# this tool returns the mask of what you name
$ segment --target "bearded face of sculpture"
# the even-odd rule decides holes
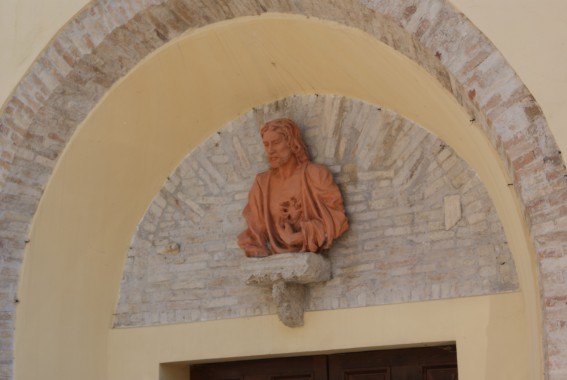
[[[293,155],[289,143],[284,135],[274,130],[269,130],[264,133],[262,137],[265,150],[269,162],[270,168],[278,168],[283,166],[289,162]]]

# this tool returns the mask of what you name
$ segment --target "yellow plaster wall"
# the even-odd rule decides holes
[[[215,357],[249,356],[359,347],[371,347],[457,340],[461,365],[466,374],[481,359],[482,371],[497,372],[511,367],[493,363],[494,347],[510,346],[505,363],[515,362],[518,378],[537,378],[542,370],[538,309],[521,305],[538,305],[534,269],[515,199],[489,145],[450,95],[438,83],[414,63],[360,31],[325,22],[295,16],[269,15],[232,21],[194,31],[156,52],[110,91],[75,134],[56,167],[35,218],[20,288],[16,335],[16,379],[74,380],[79,372],[82,379],[122,378],[156,378],[155,364],[162,361],[204,359],[188,350],[176,351],[190,341],[208,348],[202,352]],[[284,332],[272,316],[169,327],[115,331],[110,329],[124,260],[132,234],[145,209],[166,178],[188,151],[231,119],[253,107],[293,93],[338,93],[389,107],[439,135],[476,169],[497,205],[518,269],[522,294],[310,314],[305,329]],[[342,330],[322,330],[320,326],[343,326],[350,317],[361,322],[357,328],[380,332],[363,345],[364,334],[358,330],[356,340]],[[230,338],[247,331],[258,339],[270,337],[257,348]],[[155,365],[142,376],[137,368],[146,368],[145,360]],[[165,341],[155,332],[169,332]],[[223,351],[223,345],[231,346],[230,351]],[[147,335],[151,340],[138,341]],[[161,346],[159,353],[151,348]],[[129,355],[138,352],[142,358]]]
[[[522,297],[518,292],[513,294],[440,301],[305,313],[305,327],[292,329],[284,326],[276,316],[269,316],[147,328],[121,329],[111,331],[109,339],[109,380],[176,380],[187,379],[188,368],[190,363],[295,355],[356,351],[430,345],[441,343],[456,342],[460,380],[493,379],[533,380],[527,369],[529,360]],[[162,366],[160,375],[160,363],[176,362],[174,366]]]

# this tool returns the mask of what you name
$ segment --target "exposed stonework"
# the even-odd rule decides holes
[[[272,297],[277,308],[277,313],[280,321],[289,327],[300,327],[304,325],[304,304],[306,288],[305,285],[293,283],[288,283],[280,281],[272,285]]]
[[[259,258],[247,260],[241,270],[247,275],[246,285],[267,286],[272,290],[272,297],[277,309],[278,318],[288,327],[299,327],[304,325],[303,317],[305,304],[306,285],[319,283],[331,280],[331,262],[325,255],[301,252],[283,253],[263,258]]]
[[[116,317],[116,327],[138,326],[208,320],[274,313],[270,290],[246,287],[242,278],[250,261],[236,244],[236,236],[245,226],[241,213],[246,202],[248,191],[256,173],[267,168],[258,128],[263,121],[287,115],[300,124],[313,161],[327,165],[333,173],[343,195],[351,227],[332,247],[329,254],[333,267],[333,278],[323,285],[310,285],[305,310],[321,310],[499,293],[517,289],[515,270],[498,217],[484,188],[472,170],[439,139],[390,111],[360,102],[333,96],[295,96],[251,111],[230,123],[184,159],[153,201],[139,227],[128,256]],[[446,197],[458,196],[462,216],[450,229],[446,228]],[[173,241],[180,246],[180,255],[161,254]]]
[[[0,285],[0,332],[3,342],[0,352],[0,379],[12,379],[12,343],[17,283],[28,229],[42,193],[56,161],[75,128],[112,84],[145,56],[184,31],[218,21],[246,15],[256,15],[267,11],[302,14],[334,21],[364,30],[418,62],[451,90],[459,102],[469,110],[499,152],[511,175],[533,237],[539,263],[545,337],[544,348],[548,355],[546,370],[549,379],[563,379],[567,374],[567,303],[567,289],[565,253],[567,189],[563,161],[538,105],[504,59],[475,27],[444,0],[304,1],[269,1],[207,2],[187,0],[155,1],[126,1],[94,0],[69,23],[38,58],[3,109],[0,118],[0,202],[2,206],[0,217],[0,246],[2,250]]]
[[[331,279],[331,266],[330,261],[325,255],[321,254],[306,253],[286,253],[273,255],[264,260],[262,258],[246,260],[241,270],[244,274],[245,282],[248,285],[266,286],[279,282],[301,284],[307,284],[327,281]]]
[[[444,198],[445,223],[445,229],[449,230],[456,225],[462,216],[461,209],[461,202],[460,195],[449,195]]]

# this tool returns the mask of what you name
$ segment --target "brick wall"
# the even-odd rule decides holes
[[[310,287],[307,310],[322,310],[490,294],[518,289],[514,266],[501,225],[486,191],[474,172],[442,141],[391,111],[357,101],[335,96],[295,96],[251,111],[232,122],[190,153],[170,176],[151,204],[139,226],[128,255],[115,322],[116,327],[139,326],[228,318],[275,313],[269,290],[246,286],[244,268],[249,261],[236,244],[236,235],[246,227],[241,214],[256,173],[267,169],[263,147],[258,131],[259,124],[277,117],[288,116],[294,118],[301,126],[313,160],[329,167],[342,191],[351,226],[350,230],[337,241],[329,253],[333,266],[333,279],[325,284]]]

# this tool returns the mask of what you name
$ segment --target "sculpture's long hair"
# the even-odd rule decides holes
[[[310,160],[309,159],[306,145],[303,141],[301,135],[300,130],[296,123],[292,120],[287,118],[282,118],[278,119],[275,119],[265,123],[260,130],[261,137],[268,131],[273,131],[281,134],[289,144],[291,150],[299,163],[304,163]]]

